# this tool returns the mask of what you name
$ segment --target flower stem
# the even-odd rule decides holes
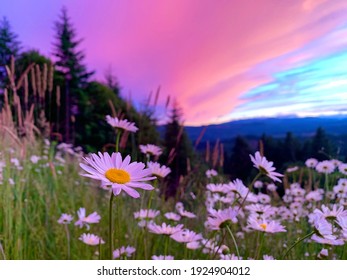
[[[157,180],[156,178],[153,182],[153,186],[154,188],[151,192],[150,190],[150,195],[147,207],[148,212],[149,212],[151,205],[151,204],[153,197],[153,193],[156,191],[157,187]]]
[[[290,246],[286,252],[282,257],[283,260],[291,250],[298,244],[302,241],[306,239],[307,238],[311,237],[315,232],[314,230],[313,232],[311,232],[298,240],[292,245]]]
[[[118,152],[119,150],[119,144],[121,133],[121,131],[120,130],[116,130],[116,138],[115,151]]]
[[[98,246],[99,248],[99,253],[98,251],[99,255],[99,260],[101,260],[101,239],[100,237]]]
[[[3,247],[0,241],[0,250],[2,254],[3,260],[6,260],[6,256],[4,252]]]
[[[218,253],[218,252],[222,245],[226,236],[226,231],[224,231],[222,238],[219,245],[218,246],[213,256],[212,255],[212,260],[215,259],[215,258]]]
[[[113,257],[113,227],[112,210],[112,206],[114,195],[112,191],[111,193],[109,207],[109,256],[112,261]]]
[[[329,191],[328,177],[328,173],[325,173],[325,191]]]
[[[69,230],[67,224],[65,224],[65,228],[67,240],[67,258],[69,261],[70,257],[70,237]]]
[[[264,240],[265,232],[261,232],[260,234],[261,234],[260,240],[260,244],[257,251],[256,258],[254,259],[259,260],[261,251],[262,249]]]
[[[248,191],[245,197],[242,201],[237,211],[238,212],[243,206],[246,201],[247,198],[250,192],[253,188],[253,185],[257,179],[261,176],[261,175],[260,171],[255,177],[248,187]]]
[[[187,250],[187,244],[184,243],[185,248],[184,251],[184,260],[188,259],[187,258],[187,252],[188,248]]]
[[[238,257],[240,260],[240,255],[237,243],[235,238],[229,226],[227,224],[226,227],[233,241],[236,251]]]
[[[168,255],[167,254],[168,249],[168,245],[170,238],[166,236],[164,236],[166,240],[164,250],[164,256]]]

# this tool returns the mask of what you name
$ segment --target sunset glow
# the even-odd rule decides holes
[[[170,1],[120,1],[106,0],[98,2],[86,1],[3,0],[1,6],[0,16],[6,16],[26,49],[39,49],[43,54],[51,56],[54,33],[53,27],[62,6],[66,6],[79,37],[84,39],[82,46],[86,54],[86,63],[91,70],[96,70],[95,79],[103,80],[105,72],[110,66],[119,80],[123,96],[131,95],[135,104],[139,104],[160,86],[159,108],[163,108],[168,95],[178,100],[183,109],[185,122],[188,126],[224,122],[235,119],[283,115],[311,115],[343,113],[347,112],[347,0],[301,0],[283,1],[273,0],[251,1],[208,0]]]

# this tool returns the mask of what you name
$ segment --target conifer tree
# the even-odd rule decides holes
[[[11,56],[17,58],[19,54],[20,50],[20,43],[17,38],[19,37],[11,30],[11,26],[7,18],[4,16],[0,22],[0,90],[5,87],[6,78],[7,76],[5,66],[10,64]]]
[[[238,178],[242,180],[246,180],[249,176],[252,169],[252,163],[249,155],[253,153],[246,139],[241,136],[237,136],[235,140],[234,146],[232,150],[231,157],[227,159],[224,171],[232,176],[230,178],[234,179]]]
[[[70,121],[78,114],[79,106],[84,106],[79,102],[84,98],[80,98],[83,94],[83,89],[87,84],[89,79],[93,72],[89,72],[83,62],[85,58],[83,51],[79,50],[80,44],[82,40],[78,39],[76,32],[67,13],[67,9],[63,7],[59,19],[55,24],[55,28],[56,32],[53,55],[56,57],[56,69],[61,82],[62,92],[62,110],[64,110],[64,118],[65,140],[67,142],[72,142]]]
[[[188,157],[191,160],[193,153],[192,146],[184,128],[182,124],[182,118],[183,114],[181,109],[175,100],[169,116],[170,120],[166,126],[165,137],[164,142],[165,140],[166,155],[167,163],[171,170],[169,177],[167,193],[164,195],[169,196],[175,196],[178,188],[179,184],[180,177],[187,174],[187,161]]]
[[[319,127],[316,131],[316,133],[313,138],[312,141],[312,155],[319,160],[325,160],[330,158],[331,157],[333,152],[332,145],[329,139],[326,134],[325,130],[321,127]]]

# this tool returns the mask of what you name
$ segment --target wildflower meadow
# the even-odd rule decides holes
[[[182,191],[179,196],[169,198],[165,196],[166,178],[171,172],[170,168],[157,162],[164,148],[150,143],[138,146],[140,153],[135,159],[118,145],[123,133],[139,133],[141,128],[131,121],[106,115],[105,120],[114,132],[115,140],[114,151],[85,154],[79,147],[55,141],[35,134],[29,123],[25,136],[20,136],[14,121],[15,116],[8,105],[1,112],[1,133],[0,244],[0,255],[2,259],[149,259],[183,259],[234,260],[253,259],[257,260],[290,259],[346,259],[347,213],[345,209],[347,195],[347,164],[335,159],[320,162],[311,157],[299,166],[289,168],[283,174],[276,171],[275,163],[268,160],[262,152],[258,151],[248,156],[256,175],[247,182],[237,179],[230,182],[226,176],[214,169],[194,169],[181,179]],[[278,188],[284,189],[284,196],[277,192]]]

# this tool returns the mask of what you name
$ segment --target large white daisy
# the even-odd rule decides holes
[[[99,152],[98,154],[93,154],[89,157],[83,158],[88,164],[80,163],[81,168],[89,173],[81,174],[83,176],[92,178],[101,181],[103,187],[110,185],[114,195],[119,195],[123,189],[131,197],[137,198],[141,195],[134,189],[138,188],[146,190],[153,190],[154,188],[149,184],[145,182],[157,178],[151,176],[151,170],[145,167],[145,163],[134,162],[130,163],[131,157],[127,155],[123,161],[120,153],[112,153],[111,157],[108,153],[103,153]]]

